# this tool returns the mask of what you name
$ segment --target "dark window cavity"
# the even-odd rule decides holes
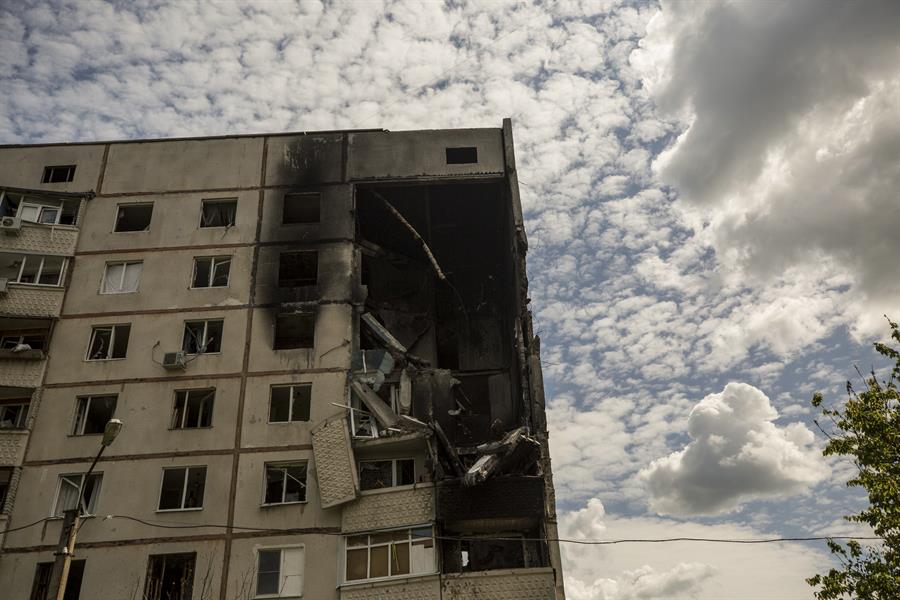
[[[114,232],[128,232],[149,231],[153,209],[153,203],[143,203],[141,204],[124,204],[118,205]]]
[[[73,181],[76,165],[65,165],[61,166],[45,166],[41,183],[56,183],[69,182]]]
[[[227,287],[228,285],[231,261],[231,257],[200,257],[195,258],[192,288]]]
[[[197,467],[171,468],[163,469],[163,479],[159,502],[158,510],[178,510],[202,508],[205,486],[206,466]]]
[[[21,429],[25,428],[29,406],[29,402],[27,401],[16,401],[6,404],[0,404],[0,429]],[[2,509],[2,502],[0,502],[0,509]]]
[[[317,251],[298,251],[280,253],[279,261],[278,286],[284,288],[316,285],[317,281],[318,255]]]
[[[29,600],[53,600],[55,596],[51,594],[50,586],[54,563],[48,562],[46,563],[38,563],[31,593]],[[63,600],[79,600],[86,559],[76,560],[73,559],[70,564],[66,588],[63,598]]]
[[[266,464],[265,496],[264,504],[282,504],[306,501],[306,489],[307,467],[305,462],[298,463]]]
[[[286,225],[293,224],[297,224],[318,223],[320,219],[320,193],[316,192],[305,192],[303,193],[288,193],[284,195],[283,202],[283,218],[282,223]]]
[[[102,434],[107,424],[113,417],[116,409],[117,399],[116,395],[106,395],[102,396],[90,396],[78,398],[72,432],[73,435],[79,435]]]
[[[237,199],[229,199],[227,200],[203,200],[202,207],[200,228],[218,227],[230,227],[235,225]]]
[[[446,153],[446,164],[472,164],[478,162],[477,155],[477,147],[449,147],[445,149]]]
[[[206,427],[211,427],[212,414],[214,403],[215,389],[196,389],[194,390],[182,390],[176,391],[176,396],[172,424],[172,429],[186,429]]]
[[[196,553],[181,553],[177,554],[150,555],[144,593],[141,599],[148,600],[191,600],[193,593],[193,583]]]
[[[310,421],[311,393],[311,384],[289,386],[275,386],[271,387],[270,401],[269,422]]]
[[[183,351],[190,354],[217,353],[221,351],[221,342],[223,327],[223,320],[211,320],[207,321],[189,321],[185,323],[185,327],[182,347]]]
[[[359,464],[359,482],[361,490],[367,490],[415,484],[414,459],[394,459],[390,460],[362,461]]]
[[[120,325],[113,325],[95,326],[92,331],[87,360],[99,360],[120,359],[126,357],[128,343],[130,332],[130,324],[122,324]]]
[[[290,313],[276,316],[273,350],[293,349],[314,348],[315,313]]]

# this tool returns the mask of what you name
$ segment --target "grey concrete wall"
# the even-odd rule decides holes
[[[12,147],[0,148],[0,185],[23,188],[67,192],[83,192],[95,189],[101,167],[105,145],[92,145]],[[76,165],[73,182],[48,184],[41,183],[45,166],[71,165]]]

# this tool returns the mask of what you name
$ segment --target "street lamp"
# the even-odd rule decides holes
[[[50,590],[55,590],[55,600],[64,600],[65,593],[71,562],[75,547],[77,533],[80,527],[81,518],[88,515],[84,499],[84,492],[93,471],[103,452],[115,439],[123,428],[123,422],[118,419],[111,419],[105,426],[100,448],[89,468],[82,479],[75,508],[65,510],[63,524],[50,582]]]

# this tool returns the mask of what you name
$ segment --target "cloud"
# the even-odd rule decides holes
[[[827,476],[827,469],[817,448],[813,446],[814,434],[800,422],[778,427],[773,422],[778,416],[767,396],[755,387],[741,383],[728,383],[721,393],[708,395],[695,406],[688,421],[688,431],[691,441],[685,448],[653,462],[640,473],[651,495],[651,508],[660,514],[683,515],[718,514],[733,510],[749,499],[788,495],[800,492]]]
[[[593,546],[562,544],[567,597],[573,600],[722,600],[755,600],[759,598],[781,598],[812,599],[812,590],[803,579],[822,570],[829,560],[818,548],[796,543],[737,545],[694,542],[676,542]],[[599,500],[592,499],[579,509],[560,516],[560,536],[566,538],[591,539],[653,539],[677,537],[740,539],[767,537],[765,532],[747,525],[686,523],[664,518],[626,516],[607,513]]]

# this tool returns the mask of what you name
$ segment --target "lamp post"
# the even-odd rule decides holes
[[[77,533],[80,527],[81,518],[87,515],[87,509],[84,499],[84,491],[95,467],[105,449],[112,443],[123,427],[123,422],[118,419],[111,419],[105,426],[100,448],[87,472],[82,479],[75,508],[65,510],[63,523],[50,581],[49,590],[55,594],[51,597],[57,600],[64,599],[72,557],[74,553]]]

